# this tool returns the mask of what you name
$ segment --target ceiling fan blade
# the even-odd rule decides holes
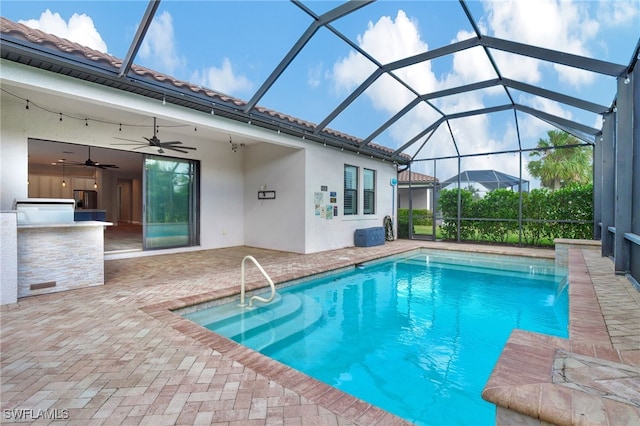
[[[188,152],[184,150],[180,148],[176,148],[172,146],[165,146],[162,148],[174,151],[183,153],[187,153]]]
[[[181,144],[183,143],[179,142],[175,141],[177,142],[163,142],[159,145],[166,148],[172,148],[177,147],[174,145]],[[180,145],[179,148],[182,149],[192,150],[196,150],[196,148],[195,147],[191,147]]]
[[[162,142],[157,136],[157,121],[156,117],[153,117],[154,120],[153,135],[152,137],[144,137],[142,138],[148,142],[146,143],[134,140],[123,138],[115,137],[113,138],[128,141],[141,145],[132,149],[134,150],[141,149],[148,147],[156,148],[159,153],[164,153],[163,148],[166,149],[171,150],[182,153],[188,153],[188,150],[196,150],[197,148],[193,147],[183,146],[183,143],[180,141],[172,141]],[[132,144],[111,144],[114,145],[134,145]],[[179,144],[179,148],[175,147]]]
[[[114,139],[122,140],[125,141],[129,141],[136,144],[145,144],[145,143],[138,140],[127,139],[127,138],[114,137]],[[127,145],[125,144],[110,144],[113,145]],[[129,145],[131,144],[126,144]]]

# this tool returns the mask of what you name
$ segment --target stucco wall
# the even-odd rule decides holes
[[[263,143],[245,147],[245,244],[253,247],[268,248],[301,253],[305,253],[304,203],[305,181],[305,159],[303,150]],[[275,199],[258,199],[258,192],[263,189],[267,191],[275,191]]]
[[[297,138],[171,105],[65,77],[2,61],[2,88],[29,88],[38,101],[53,110],[65,108],[68,102],[82,106],[87,115],[97,119],[114,109],[139,116],[171,119],[198,128],[199,132],[172,134],[170,127],[162,130],[162,140],[179,140],[198,149],[180,157],[200,160],[201,164],[200,210],[201,214],[201,248],[206,249],[245,245],[305,253],[321,251],[353,245],[353,233],[355,229],[372,226],[381,226],[385,215],[391,215],[392,201],[390,178],[397,176],[394,164],[341,151]],[[32,106],[27,110],[24,102],[3,92],[1,96],[0,177],[2,188],[0,209],[11,210],[14,198],[27,198],[28,162],[28,137],[55,141],[113,148],[114,137],[122,135],[116,126],[93,121],[87,126],[77,120],[63,118]],[[343,169],[345,163],[377,171],[376,215],[343,216]],[[325,192],[324,204],[337,206],[337,215],[329,219],[316,214],[315,199],[317,192]],[[103,204],[115,200],[118,176],[114,175],[102,182],[105,195],[99,208],[108,208]],[[234,152],[229,144],[229,134],[241,134],[252,142]],[[257,192],[263,185],[276,192],[276,200],[258,200]],[[148,128],[127,128],[127,138],[140,139],[148,135]],[[217,138],[204,137],[206,128],[220,132]],[[335,203],[330,202],[331,192],[336,192]],[[363,206],[361,186],[358,206]]]
[[[306,245],[306,252],[311,253],[325,250],[354,246],[354,233],[356,229],[383,225],[383,220],[386,215],[392,216],[392,188],[390,184],[390,179],[397,176],[396,166],[391,163],[373,159],[366,156],[342,152],[338,150],[317,146],[306,149],[306,179],[305,210],[307,240]],[[358,167],[359,175],[358,208],[360,214],[345,216],[343,207],[344,199],[343,192],[344,164]],[[376,214],[368,215],[362,214],[363,199],[362,182],[362,173],[364,167],[376,171]],[[324,204],[331,204],[331,192],[336,192],[337,214],[328,219],[316,214],[314,196],[316,192],[324,193]],[[325,185],[328,191],[321,191]]]

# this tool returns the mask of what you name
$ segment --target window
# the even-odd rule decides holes
[[[358,180],[358,168],[354,166],[346,165],[344,167],[344,215],[356,215],[358,212],[357,204]]]
[[[364,193],[363,214],[375,214],[375,171],[368,169],[364,169],[363,174],[363,187]]]

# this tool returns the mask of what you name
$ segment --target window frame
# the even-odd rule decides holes
[[[363,215],[376,215],[376,170],[365,168],[363,168]],[[372,187],[370,188],[367,187],[367,175],[369,171],[371,174],[371,183]],[[371,197],[370,204],[370,210],[368,210],[367,201],[367,197],[368,193]]]
[[[343,171],[343,215],[348,216],[353,216],[358,215],[359,178],[360,167],[349,164],[344,164]],[[351,187],[347,187],[347,171],[353,171],[353,181]],[[347,194],[351,195],[350,199],[352,200],[351,205],[347,206],[347,201],[349,198]]]

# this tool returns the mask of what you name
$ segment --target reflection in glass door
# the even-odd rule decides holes
[[[144,187],[144,222],[143,243],[144,249],[153,249],[192,246],[199,244],[197,191],[198,187],[197,176],[197,161],[146,155],[145,160]]]

